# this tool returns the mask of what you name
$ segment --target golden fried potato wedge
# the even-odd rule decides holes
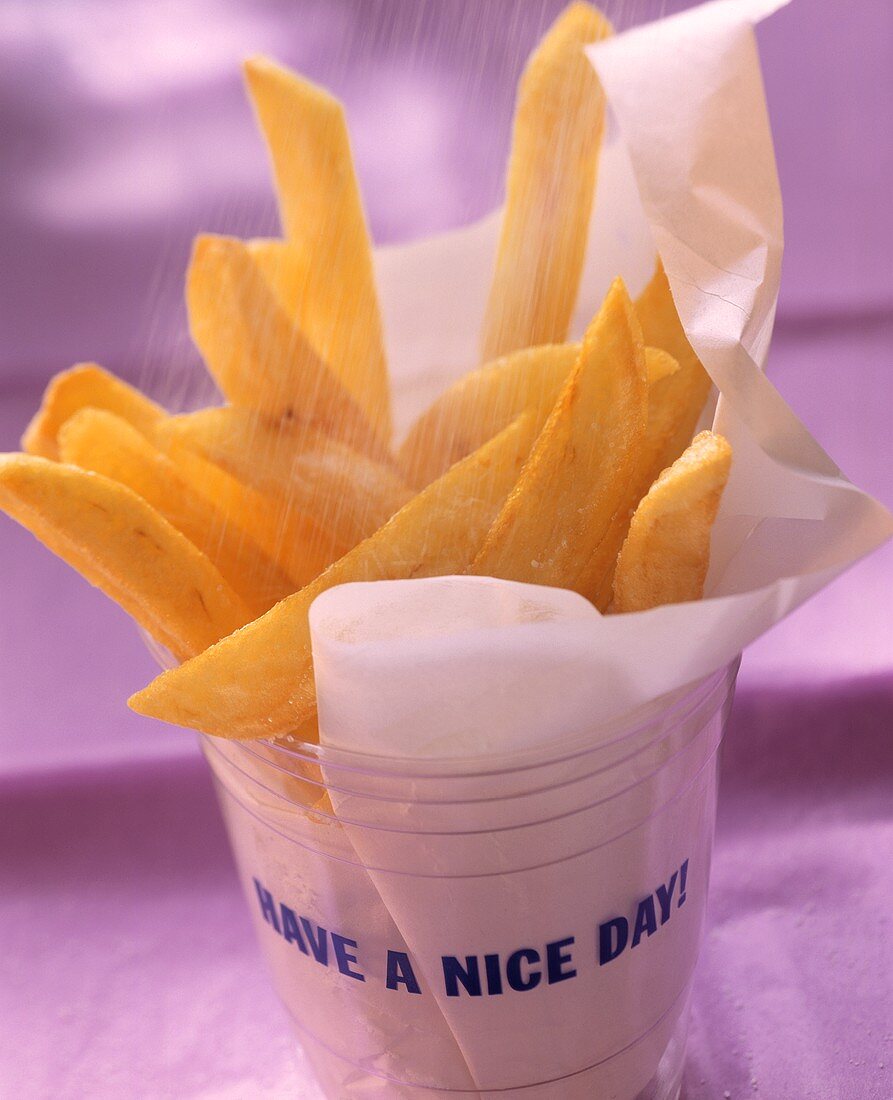
[[[534,436],[533,418],[527,414],[414,498],[382,528],[334,564],[308,587],[280,603],[264,616],[182,667],[164,673],[129,701],[137,712],[227,738],[253,739],[285,736],[313,718],[316,705],[308,616],[311,603],[322,591],[345,582],[420,577],[463,572],[473,559],[486,532],[521,470]]]
[[[584,591],[592,571],[600,569],[600,546],[635,471],[636,456],[644,434],[647,411],[647,380],[644,350],[634,309],[621,279],[614,282],[601,309],[587,331],[577,363],[566,382],[517,483],[488,534],[471,570],[475,574]]]
[[[606,538],[604,559],[609,563],[602,578],[593,576],[585,595],[602,611],[606,610],[612,599],[614,571],[618,554],[628,531],[631,518],[640,500],[663,470],[671,465],[689,444],[711,388],[711,380],[697,358],[682,328],[662,265],[658,262],[655,274],[636,302],[636,311],[642,325],[644,339],[664,349],[674,358],[676,369],[649,389],[648,423],[638,460],[638,471],[623,506],[619,509]]]
[[[166,414],[165,410],[136,389],[93,363],[83,363],[59,373],[52,378],[43,396],[41,407],[28,426],[22,438],[22,448],[30,454],[56,460],[59,456],[57,437],[59,429],[66,420],[81,408],[90,407],[106,409],[125,419],[141,432],[148,433]]]
[[[388,439],[391,430],[387,370],[377,304],[360,317],[352,300],[346,297],[350,290],[348,283],[339,279],[339,273],[328,261],[330,254],[322,244],[311,256],[291,242],[273,239],[255,239],[247,242],[248,251],[285,312],[354,398],[382,439]]]
[[[61,461],[104,475],[132,489],[181,532],[211,560],[231,587],[243,598],[256,618],[296,588],[289,578],[243,530],[230,524],[225,514],[196,493],[181,475],[175,464],[126,421],[107,411],[87,408],[77,413],[64,424],[58,434]]]
[[[359,405],[284,310],[252,258],[244,242],[231,238],[206,235],[196,238],[187,278],[187,304],[192,338],[225,396],[234,405],[254,409],[286,425],[298,420],[376,457],[387,457],[387,445],[373,429]]]
[[[612,611],[619,613],[644,610],[665,604],[696,600],[701,598],[709,564],[711,532],[731,467],[732,453],[730,445],[722,436],[706,431],[699,434],[679,459],[659,476],[636,510],[620,553],[614,578]]]
[[[659,263],[655,274],[636,302],[636,311],[640,322],[645,343],[664,350],[676,360],[678,369],[656,386],[651,395],[649,406],[649,430],[644,464],[647,489],[662,470],[672,464],[689,445],[713,384],[688,341],[678,315],[663,266]]]
[[[229,586],[209,559],[136,493],[107,477],[42,458],[19,454],[0,455],[0,507],[93,584],[113,599],[180,661],[196,655],[252,619],[251,610]]]
[[[278,285],[288,287],[290,301],[289,312],[325,361],[330,365],[383,439],[390,439],[390,396],[383,334],[374,276],[370,238],[355,172],[343,107],[334,97],[293,73],[259,56],[245,63],[245,80],[270,152],[284,234],[290,251],[280,254]]]
[[[329,436],[309,425],[298,422],[284,423],[251,409],[227,405],[200,409],[194,412],[168,417],[157,424],[152,437],[162,450],[181,444],[223,468],[230,469],[241,464],[240,452],[249,457],[244,461],[252,463],[251,477],[265,484],[274,480],[273,465],[281,472],[281,461],[274,461],[281,451],[293,458],[306,451],[321,447],[330,440]]]
[[[611,25],[592,5],[578,2],[565,9],[531,56],[520,81],[508,171],[506,202],[496,261],[481,337],[481,359],[484,363],[521,348],[565,341],[574,306],[584,261],[604,120],[604,94],[582,47],[610,35]]]
[[[521,349],[465,375],[439,397],[413,424],[398,453],[398,466],[411,485],[423,487],[442,475],[449,467],[475,450],[528,409],[537,409],[540,427],[554,405],[560,390],[579,356],[579,344],[563,344]]]
[[[453,464],[490,439],[525,410],[534,409],[541,427],[553,408],[563,385],[579,356],[580,344],[565,344],[523,349],[465,375],[432,404],[413,424],[398,454],[398,464],[410,484],[420,487],[429,484]],[[645,358],[649,387],[679,369],[676,361],[662,349],[645,348]]]
[[[226,471],[173,439],[164,450],[188,485],[224,516],[229,525],[245,533],[290,578],[292,591],[302,588],[345,551],[340,543],[306,517],[301,515],[280,498],[270,498],[245,485]]]
[[[650,388],[680,370],[678,361],[669,353],[663,349],[654,347],[645,347],[645,354],[646,372],[650,393]]]
[[[344,552],[375,531],[408,501],[411,491],[389,465],[382,464],[320,433],[283,429],[248,410],[225,407],[168,419],[157,429],[161,440],[179,439],[197,447],[202,454],[240,480],[306,518],[331,535]]]

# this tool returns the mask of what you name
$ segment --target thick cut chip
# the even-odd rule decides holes
[[[269,149],[283,228],[292,254],[278,257],[289,269],[280,271],[277,282],[293,295],[289,310],[324,360],[328,362],[384,439],[390,437],[390,398],[382,327],[375,285],[370,238],[354,167],[344,109],[335,98],[297,75],[261,57],[250,59],[245,66],[246,83]]]
[[[285,574],[244,531],[230,524],[225,514],[194,491],[172,462],[126,421],[104,410],[84,409],[77,413],[61,429],[59,435],[61,461],[101,474],[127,486],[144,499],[211,559],[224,578],[252,609],[256,618],[296,588]]]
[[[527,414],[414,498],[377,532],[338,561],[304,590],[286,599],[260,619],[187,664],[166,672],[130,700],[131,707],[140,713],[223,737],[249,739],[285,736],[313,717],[316,705],[308,616],[311,602],[324,590],[345,582],[422,577],[463,572],[472,561],[490,524],[517,478],[534,437],[532,418]]]
[[[566,344],[524,349],[466,375],[434,402],[415,422],[401,448],[398,458],[399,466],[411,484],[421,487],[436,479],[451,465],[476,449],[527,409],[535,410],[540,427],[555,405],[560,391],[579,356],[580,345]],[[645,348],[645,358],[649,387],[679,368],[672,356],[659,348]]]
[[[57,460],[59,456],[57,436],[61,425],[81,408],[90,407],[106,409],[125,419],[141,432],[147,433],[166,415],[165,410],[145,396],[138,390],[117,378],[93,363],[84,363],[59,373],[50,382],[43,396],[41,407],[27,428],[22,439],[22,449],[31,454]]]
[[[301,588],[317,576],[343,552],[342,546],[327,533],[278,499],[269,498],[242,483],[226,471],[174,439],[166,448],[166,453],[190,487],[227,518],[228,523],[246,533],[270,559],[276,562],[292,582],[292,592]]]
[[[652,387],[679,370],[679,363],[671,354],[660,348],[652,347],[645,347],[645,353],[646,371],[649,387]]]
[[[562,13],[530,58],[519,85],[502,228],[481,339],[482,360],[486,362],[523,347],[562,342],[566,338],[583,267],[604,122],[604,96],[594,70],[584,52],[584,46],[609,36],[611,25],[596,9],[585,3],[574,3]]]
[[[669,376],[655,383],[649,391],[648,425],[638,459],[638,469],[626,500],[616,515],[606,539],[604,559],[609,563],[602,576],[593,575],[586,595],[602,611],[606,610],[612,598],[614,568],[636,506],[662,471],[671,465],[690,443],[711,387],[711,381],[690,345],[680,322],[665,273],[659,262],[655,274],[637,301],[636,308],[646,341],[666,350],[677,362],[677,369]]]
[[[281,306],[242,241],[207,234],[196,239],[187,278],[187,303],[192,337],[225,396],[232,404],[257,410],[285,424],[298,420],[377,457],[386,457],[388,447],[371,426],[362,409]]]
[[[379,463],[345,445],[312,431],[283,428],[247,410],[227,407],[171,418],[158,428],[160,439],[179,439],[196,447],[202,454],[242,481],[318,525],[345,551],[375,531],[409,499],[410,490],[389,465]]]
[[[679,459],[661,474],[637,508],[618,559],[614,582],[614,596],[611,610],[615,612],[640,611],[666,604],[701,599],[709,563],[711,532],[731,467],[732,449],[722,436],[706,431],[699,434]]]
[[[339,273],[329,261],[330,255],[322,244],[311,257],[292,242],[272,239],[257,239],[246,242],[249,252],[280,304],[314,349],[343,383],[383,438],[388,438],[390,431],[389,395],[385,360],[377,306],[364,317],[347,297],[348,284],[339,280]],[[385,381],[380,385],[373,382],[377,377]]]
[[[286,497],[291,507],[310,518],[349,548],[371,535],[405,505],[413,494],[406,484],[389,467],[370,459],[335,441],[328,441],[320,447],[300,454],[289,463],[288,455],[282,455],[282,475],[286,478]]]
[[[614,282],[598,314],[587,331],[578,360],[532,450],[530,457],[470,570],[475,574],[582,591],[598,559],[598,549],[635,471],[636,455],[644,434],[647,411],[647,381],[644,351],[634,309],[621,279]]]
[[[226,582],[209,559],[137,494],[107,477],[39,457],[17,454],[0,455],[0,507],[88,580],[112,598],[180,661],[194,656],[251,620],[251,611]]]
[[[429,484],[456,462],[470,454],[527,409],[538,410],[541,425],[554,405],[558,394],[579,355],[579,345],[567,344],[525,348],[467,374],[446,391],[415,421],[400,449],[397,462],[410,483],[419,487]]]
[[[672,464],[690,443],[711,388],[711,380],[698,359],[688,340],[678,315],[666,275],[659,263],[655,274],[636,302],[636,311],[640,322],[645,343],[664,350],[677,361],[678,369],[656,386],[651,396],[649,407],[649,437],[645,465],[647,469],[646,490],[662,470]]]
[[[275,480],[274,466],[281,474],[281,466],[275,459],[281,451],[293,457],[324,445],[330,438],[325,433],[299,422],[284,423],[251,409],[229,406],[203,408],[195,412],[168,417],[157,425],[153,437],[162,450],[179,443],[227,470],[246,463],[252,464],[251,479],[265,484]]]

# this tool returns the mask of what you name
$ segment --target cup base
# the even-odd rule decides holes
[[[348,1100],[353,1096],[383,1100],[499,1100],[515,1096],[522,1100],[680,1100],[689,1015],[689,999],[686,995],[680,1008],[632,1045],[598,1065],[562,1080],[505,1089],[457,1090],[415,1085],[378,1074],[371,1068],[360,1066],[334,1053],[295,1026],[302,1062],[308,1069],[312,1066],[316,1076],[302,1100]],[[658,1069],[643,1085],[640,1077],[650,1072],[657,1059]]]

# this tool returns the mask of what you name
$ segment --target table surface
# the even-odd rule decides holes
[[[309,1097],[285,1018],[264,976],[206,771],[192,735],[132,716],[123,700],[154,674],[153,664],[127,619],[17,528],[0,524],[0,751],[2,755],[0,833],[0,1094],[21,1097]],[[531,5],[511,24],[514,47],[495,51],[472,83],[478,99],[493,85],[492,119],[474,114],[474,138],[457,145],[457,115],[469,109],[467,65],[483,64],[475,34],[458,28],[456,44],[410,57],[402,22],[383,46],[375,26],[345,24],[346,4],[299,3],[304,23],[283,37],[284,10],[273,2],[221,6],[199,0],[183,5],[183,56],[171,48],[172,32],[153,23],[150,3],[127,0],[142,39],[123,70],[108,55],[125,30],[94,3],[95,21],[64,3],[31,24],[26,3],[9,5],[21,22],[0,79],[1,122],[15,172],[0,177],[1,221],[16,269],[0,294],[0,449],[13,449],[48,372],[90,355],[147,382],[185,377],[190,364],[178,296],[187,240],[199,226],[269,233],[272,212],[231,70],[236,57],[260,47],[334,82],[351,107],[373,226],[382,238],[438,228],[483,212],[493,202],[510,98],[497,94],[553,5]],[[724,1097],[881,1099],[893,1095],[893,798],[893,619],[890,596],[893,550],[889,546],[861,563],[753,646],[745,656],[725,751],[708,935],[698,973],[684,1095],[690,1100]],[[820,138],[803,109],[821,74],[855,95],[893,73],[893,24],[884,5],[832,2],[805,16],[785,12],[761,36],[789,212],[789,275],[768,370],[784,395],[852,480],[893,505],[891,246],[883,180],[893,162],[876,113],[873,151],[855,168],[851,144],[868,140],[871,112],[857,102],[859,135],[836,97]],[[373,61],[327,70],[318,59],[355,48],[365,33]],[[388,196],[388,172],[418,181],[399,208]],[[388,166],[389,141],[409,126],[413,135]],[[415,109],[402,115],[385,93],[396,86]],[[213,16],[215,33],[189,38]],[[380,20],[400,5],[381,0]],[[857,197],[841,212],[840,192]],[[499,0],[499,13],[522,10]]]

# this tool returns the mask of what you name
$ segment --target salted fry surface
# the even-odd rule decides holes
[[[210,559],[230,585],[258,615],[296,589],[287,576],[253,541],[247,533],[229,522],[227,515],[198,495],[181,475],[176,466],[128,423],[105,410],[84,409],[68,420],[59,433],[60,457],[63,462],[103,475],[128,487],[145,500]]]
[[[37,457],[13,454],[0,456],[0,508],[34,534],[45,545],[122,606],[146,630],[181,661],[190,658],[250,620],[252,612],[223,579],[211,561],[136,493],[106,477]]]
[[[490,524],[518,476],[533,439],[533,420],[528,415],[515,423],[414,498],[379,531],[333,565],[311,585],[276,606],[271,612],[194,660],[163,674],[129,701],[138,712],[228,738],[266,738],[289,734],[316,713],[308,614],[310,604],[323,590],[345,582],[410,578],[462,572],[470,565]]]
[[[135,710],[228,739],[316,738],[315,690],[307,612],[317,594],[345,582],[472,574],[573,590],[605,613],[694,598],[702,584],[711,527],[728,467],[726,443],[702,436],[689,447],[712,384],[685,335],[661,261],[635,304],[617,277],[579,343],[569,339],[588,244],[605,120],[605,96],[585,48],[613,34],[609,21],[589,3],[571,2],[529,57],[518,85],[502,222],[478,338],[480,359],[464,347],[465,369],[394,441],[391,385],[372,249],[344,108],[330,93],[262,56],[244,63],[245,86],[268,152],[282,229],[281,239],[198,235],[185,276],[189,333],[220,395],[206,408],[170,411],[93,363],[80,364],[52,378],[22,441],[27,454],[0,459],[3,507],[122,606],[182,663],[132,698]],[[402,385],[406,368],[398,340],[395,353]],[[425,314],[413,319],[424,336]]]
[[[531,57],[520,81],[506,188],[506,206],[481,341],[481,357],[484,363],[522,347],[565,341],[583,265],[604,123],[604,96],[583,47],[608,36],[612,29],[602,14],[588,4],[577,1],[564,10]]]
[[[621,280],[616,281],[586,335],[575,367],[569,376],[518,480],[472,566],[476,574],[576,589],[585,588],[592,570],[599,572],[598,550],[634,473],[636,456],[644,434],[647,411],[647,373],[641,335],[633,307]]]
[[[208,367],[227,399],[234,404],[257,410],[288,425],[296,420],[322,430],[372,454],[387,454],[386,443],[373,428],[362,409],[304,333],[287,314],[254,263],[244,241],[208,235],[197,239],[187,278],[187,302],[192,336]]]
[[[536,409],[539,423],[545,422],[562,386],[579,355],[579,345],[568,344],[526,348],[482,367],[465,376],[436,400],[414,423],[401,447],[398,458],[400,467],[411,484],[422,488],[441,475],[455,462],[463,458],[496,434],[516,417],[528,409]]]
[[[46,389],[41,406],[26,429],[22,439],[23,450],[31,454],[52,459],[59,459],[58,432],[62,425],[78,410],[89,407],[106,409],[122,417],[143,433],[150,432],[165,415],[164,409],[134,388],[92,362],[77,365],[56,375]]]
[[[293,591],[304,586],[339,556],[339,545],[330,534],[296,512],[280,499],[267,497],[240,481],[225,470],[177,441],[166,441],[163,449],[191,489],[224,517],[226,524],[258,546],[270,561],[276,562],[289,579]]]
[[[657,385],[649,403],[649,426],[643,456],[643,477],[649,486],[660,472],[675,461],[690,443],[710,391],[712,383],[691,346],[682,327],[665,272],[659,263],[655,274],[636,302],[636,309],[645,343],[663,350],[675,359],[679,367]]]
[[[157,431],[161,441],[182,441],[242,481],[297,515],[323,529],[345,550],[374,532],[407,501],[412,492],[390,464],[377,461],[320,432],[298,426],[283,426],[249,410],[226,407],[168,419]]]
[[[699,434],[679,459],[662,473],[637,507],[618,559],[613,585],[613,612],[640,611],[665,604],[685,602],[701,598],[709,564],[711,532],[731,466],[731,447],[722,436],[706,431]]]
[[[309,340],[338,376],[384,440],[390,437],[390,397],[384,342],[372,264],[371,244],[354,167],[343,106],[325,91],[263,57],[255,57],[245,64],[246,83],[270,152],[284,234],[296,258],[279,255],[280,267],[272,279],[280,289],[286,286],[294,322],[304,326]]]

